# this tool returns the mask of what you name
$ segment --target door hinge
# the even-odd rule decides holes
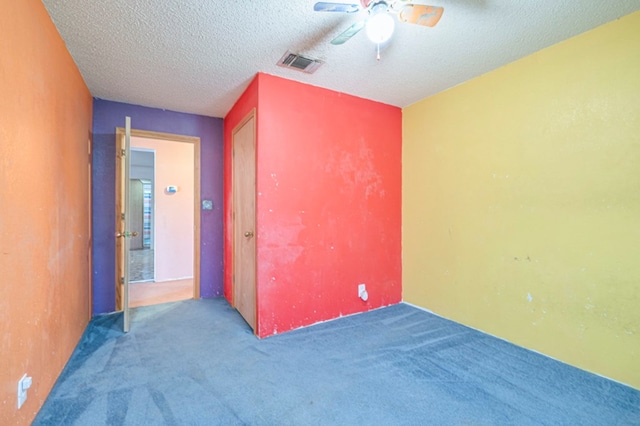
[[[120,280],[120,284],[123,285],[124,285],[124,277],[121,277]]]
[[[125,219],[125,213],[121,213],[121,220],[124,221]]]
[[[121,149],[121,156],[124,157],[126,156],[126,151],[125,149]]]

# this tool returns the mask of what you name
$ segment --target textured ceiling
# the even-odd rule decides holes
[[[313,12],[314,0],[43,0],[93,96],[104,99],[223,118],[257,72],[263,72],[397,106],[403,107],[548,46],[640,9],[640,0],[433,0],[425,3],[445,7],[444,15],[435,28],[397,23],[393,37],[381,50],[381,61],[376,61],[376,48],[363,31],[343,45],[335,46],[328,42],[353,23],[365,17],[367,12],[351,14]],[[286,50],[323,60],[325,64],[313,75],[275,66]]]

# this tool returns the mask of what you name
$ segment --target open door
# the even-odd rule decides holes
[[[257,331],[256,265],[256,246],[255,217],[256,195],[255,109],[232,131],[233,162],[232,179],[233,202],[233,305],[256,333]]]
[[[116,157],[116,179],[118,183],[116,187],[116,241],[116,310],[122,310],[124,315],[123,331],[128,332],[130,327],[129,304],[129,261],[130,239],[138,235],[139,230],[130,230],[129,198],[130,188],[129,172],[130,168],[130,150],[131,118],[126,116],[124,133],[120,131],[117,132]]]
[[[117,280],[115,288],[116,310],[124,311],[128,326],[128,310],[129,306],[142,306],[200,297],[200,255],[201,213],[200,138],[197,137],[118,127],[116,131],[117,162],[116,167],[116,228],[118,236],[116,246],[116,274]],[[155,282],[160,268],[154,267],[153,281],[137,278],[136,271],[140,272],[141,263],[150,259],[145,255],[141,261],[140,250],[130,252],[135,246],[136,237],[145,235],[145,221],[136,220],[135,204],[137,195],[132,185],[141,165],[132,160],[131,149],[161,150],[164,154],[157,154],[163,159],[156,166],[154,158],[153,178],[166,175],[167,170],[175,168],[179,164],[166,156],[168,152],[176,152],[166,147],[176,145],[192,144],[191,165],[180,162],[183,172],[193,174],[192,184],[183,187],[172,178],[167,182],[160,184],[154,180],[153,188],[164,188],[162,193],[156,192],[157,196],[152,207],[155,214],[157,208],[166,208],[158,201],[160,197],[173,198],[169,205],[174,206],[177,196],[164,189],[170,184],[175,184],[179,192],[192,186],[192,220],[182,219],[180,224],[191,223],[186,229],[182,228],[181,232],[191,234],[193,247],[192,279],[170,277],[162,282]],[[162,259],[166,259],[174,248],[166,239],[168,228],[165,222],[163,241],[157,242],[161,236],[154,232],[154,244],[149,243],[154,252],[151,256],[151,261],[156,265],[155,258],[162,249]],[[177,287],[172,285],[175,281],[191,281],[189,296],[182,298],[184,286]],[[148,282],[143,285],[136,284],[128,286],[135,280]],[[141,299],[146,296],[149,303],[141,303]],[[202,209],[212,209],[208,207],[203,205]],[[183,154],[186,150],[179,149]],[[171,298],[177,294],[178,298]]]

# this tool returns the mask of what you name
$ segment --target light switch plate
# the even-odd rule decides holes
[[[31,388],[32,382],[32,378],[24,374],[18,383],[17,394],[17,400],[18,408],[19,410],[27,399],[27,389]]]
[[[211,200],[203,200],[202,203],[202,210],[213,210],[213,201]]]

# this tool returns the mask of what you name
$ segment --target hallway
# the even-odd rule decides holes
[[[154,282],[154,249],[130,250],[129,278],[129,306],[133,307],[146,306],[189,299],[193,298],[193,278],[159,282]]]

